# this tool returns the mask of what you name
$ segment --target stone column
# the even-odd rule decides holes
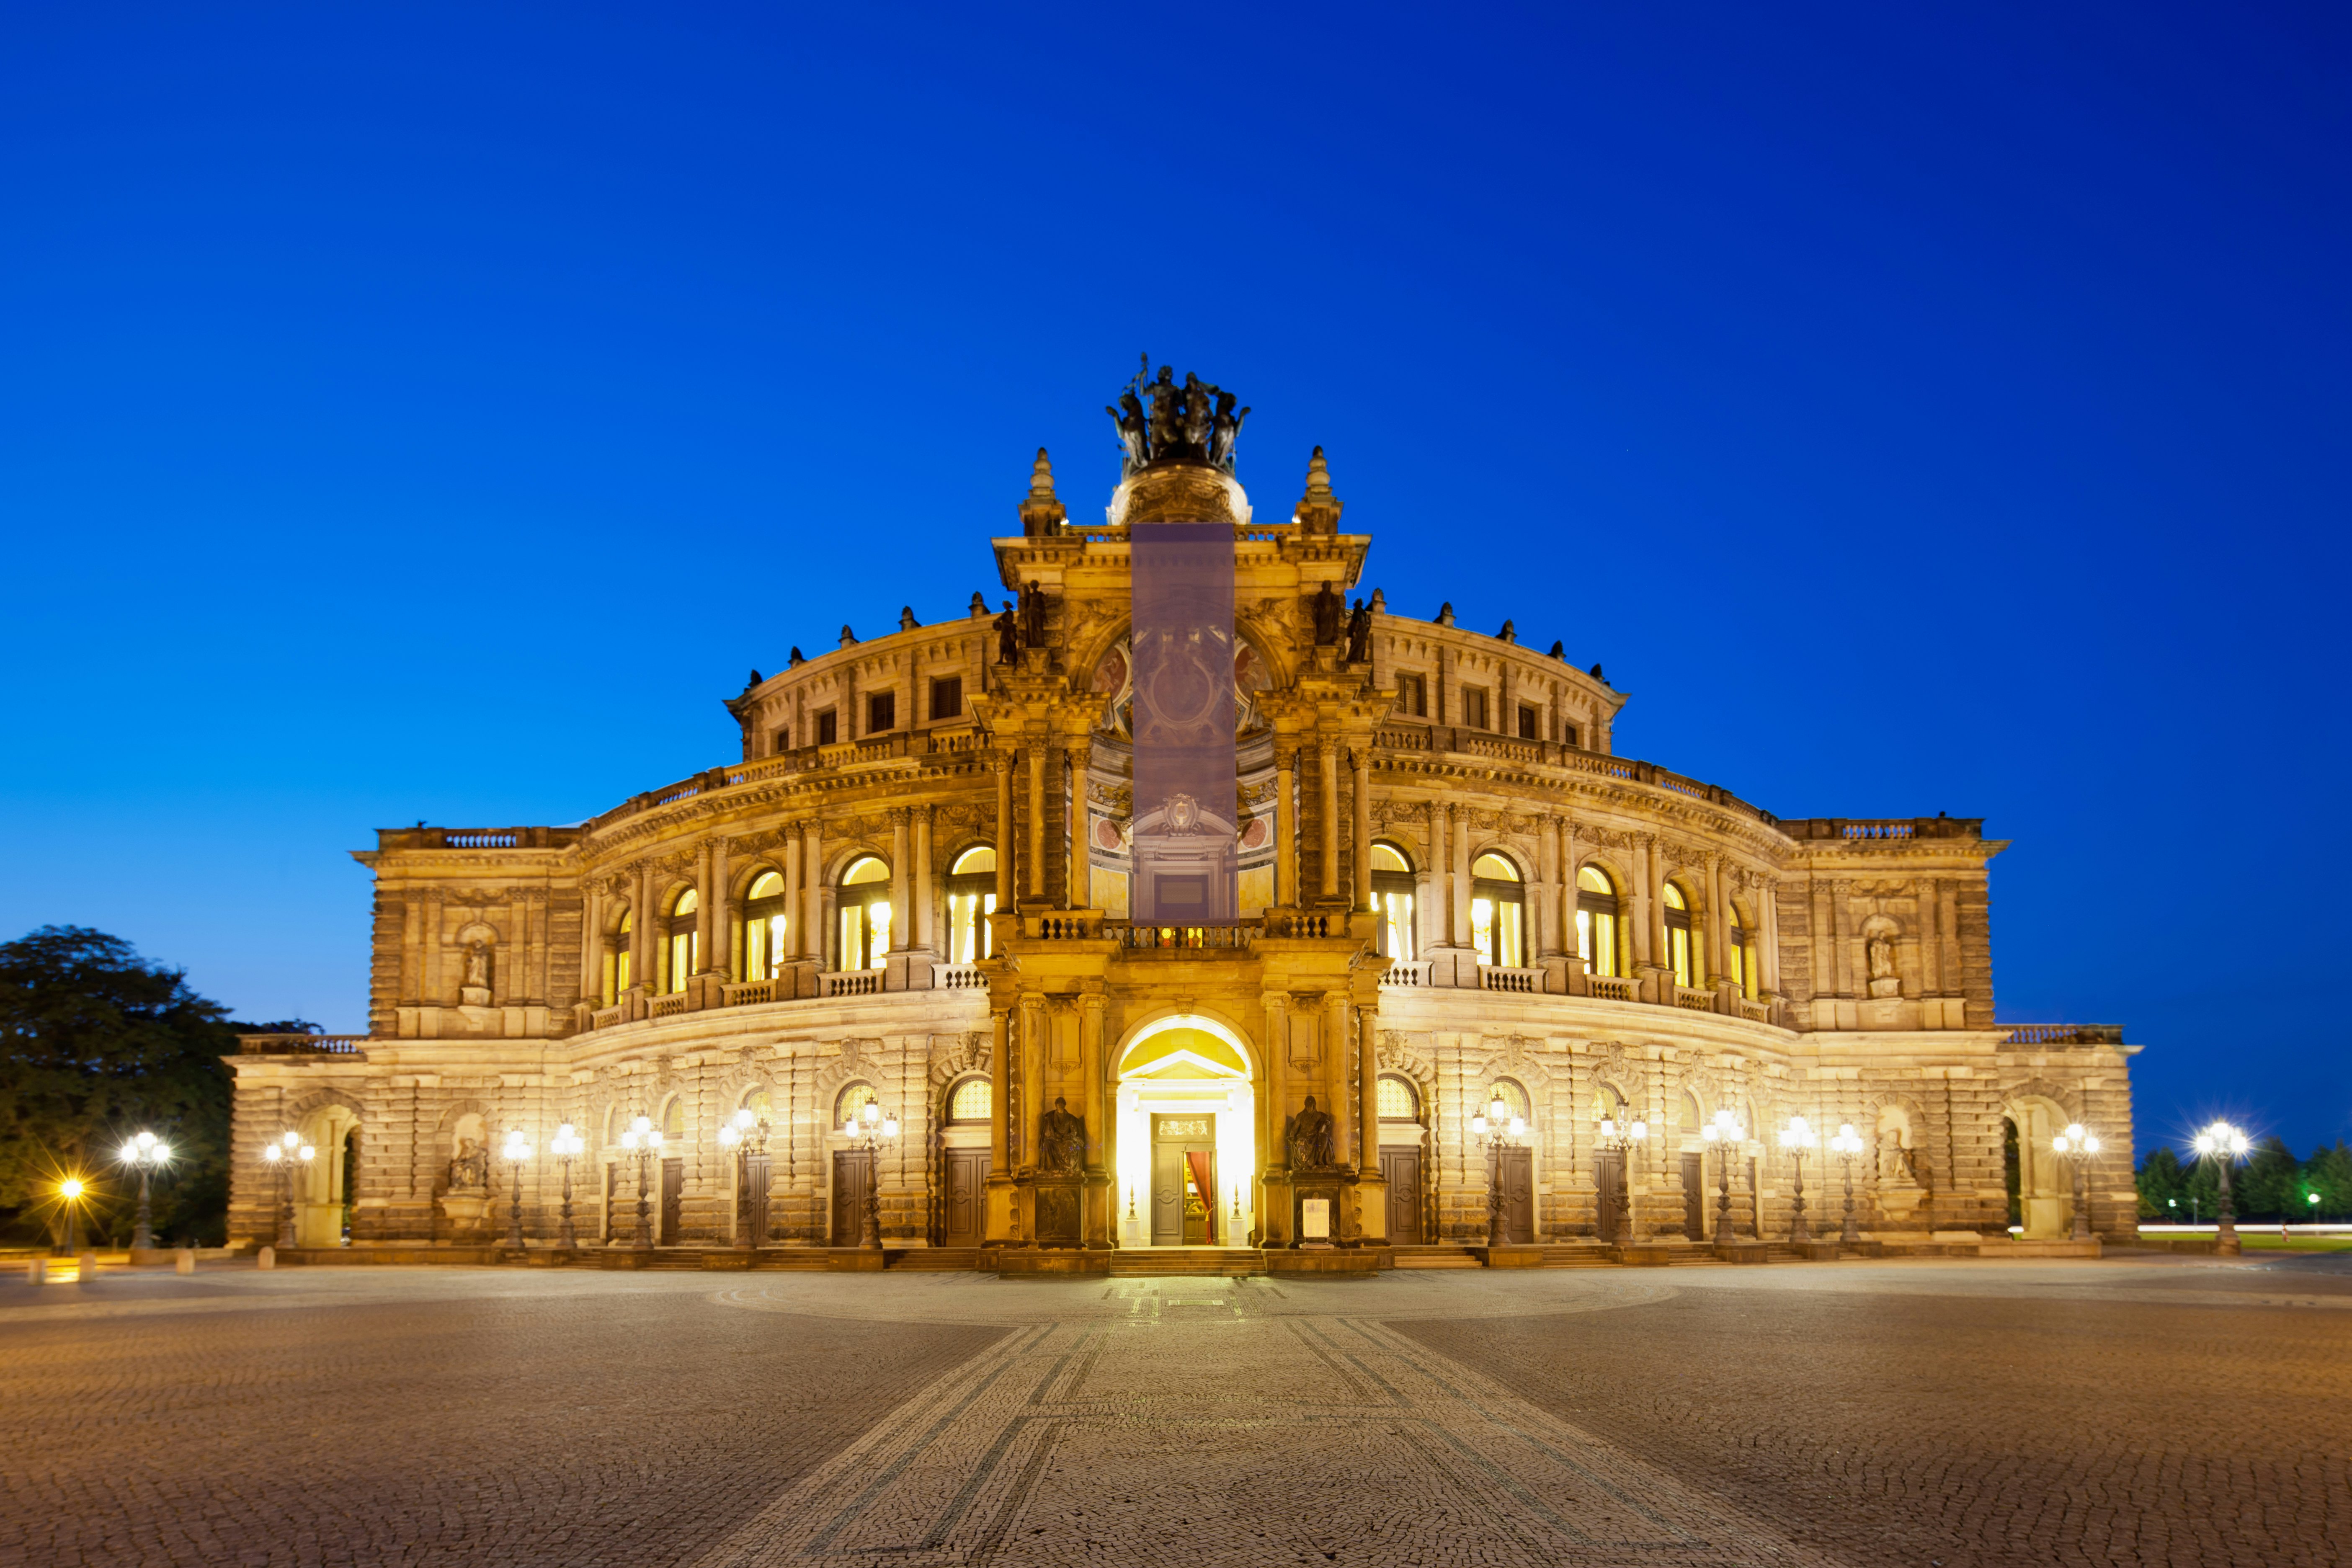
[[[1087,1134],[1084,1164],[1088,1173],[1100,1172],[1107,1163],[1107,1131],[1103,1065],[1105,996],[1097,992],[1090,992],[1079,997],[1080,1067],[1084,1085],[1083,1110],[1086,1119]]]
[[[423,899],[424,986],[420,1001],[428,1005],[442,1005],[453,999],[444,993],[442,977],[445,934],[445,895],[438,889],[427,890]]]
[[[1319,896],[1327,900],[1339,896],[1339,743],[1335,737],[1325,736],[1318,741],[1317,751],[1319,782]]]
[[[806,922],[800,900],[802,882],[801,868],[802,861],[800,836],[793,827],[786,827],[779,856],[783,883],[782,906],[785,915],[785,930],[781,949],[774,956],[779,960],[796,959],[803,954]]]
[[[913,808],[913,858],[915,921],[912,946],[919,952],[934,952],[933,808],[928,805]]]
[[[656,908],[658,871],[650,866],[639,869],[632,930],[631,952],[633,985],[649,994],[656,989],[658,978],[656,958],[659,938],[660,913]]]
[[[992,1048],[991,1062],[992,1091],[992,1174],[1003,1175],[1010,1173],[1008,1124],[1014,1113],[1011,1087],[1011,1015],[1008,1008],[992,1007]]]
[[[1643,834],[1634,837],[1633,855],[1634,886],[1632,889],[1633,956],[1638,964],[1651,964],[1658,946],[1659,854],[1654,836]]]
[[[1358,1163],[1360,1171],[1370,1175],[1380,1171],[1376,1010],[1360,1005],[1356,1010],[1355,1050],[1359,1068]]]
[[[1722,857],[1711,853],[1708,857],[1709,902],[1711,909],[1708,934],[1708,973],[1701,984],[1712,984],[1716,979],[1727,976],[1730,971],[1728,948],[1731,910],[1729,905],[1728,884]]]
[[[1469,822],[1458,819],[1450,837],[1452,865],[1450,896],[1451,940],[1456,946],[1470,947],[1473,938],[1471,913],[1472,886]],[[1466,813],[1454,813],[1449,807],[1449,814],[1466,818]]]
[[[1348,1076],[1353,1054],[1347,1026],[1347,992],[1337,988],[1323,994],[1318,1032],[1327,1075],[1328,1094],[1325,1100],[1333,1114],[1333,1155],[1335,1163],[1347,1162],[1351,1149],[1360,1151],[1356,1135],[1360,1121],[1360,1099],[1349,1092]]]
[[[1371,908],[1371,820],[1370,783],[1370,737],[1365,736],[1354,752],[1352,785],[1351,881],[1352,907],[1359,911]]]
[[[1558,949],[1559,906],[1556,895],[1559,875],[1554,820],[1548,815],[1538,819],[1536,835],[1537,846],[1535,875],[1530,891],[1530,922],[1533,929],[1528,933],[1530,964],[1538,964],[1543,960],[1556,955]]]
[[[602,915],[603,895],[594,886],[583,886],[581,941],[581,960],[578,1000],[593,1007],[602,1005]]]
[[[734,923],[730,903],[730,858],[726,839],[714,838],[708,848],[708,883],[698,900],[698,909],[708,910],[700,924],[701,970],[723,973],[730,973],[730,956],[734,940]]]
[[[1299,903],[1295,857],[1297,830],[1294,790],[1293,752],[1287,738],[1276,735],[1276,878],[1275,902],[1278,907],[1292,908]]]
[[[1026,748],[1029,769],[1029,816],[1026,848],[1026,898],[1042,900],[1045,895],[1045,776],[1046,749],[1041,741],[1034,741]]]
[[[909,808],[899,806],[887,809],[891,834],[891,942],[893,950],[904,950],[910,947],[910,902],[908,895]]]
[[[804,825],[802,871],[805,905],[801,954],[822,971],[824,963],[825,939],[824,925],[824,866],[821,828],[817,819],[812,816]]]
[[[1087,796],[1087,774],[1090,764],[1090,740],[1082,737],[1074,740],[1065,748],[1070,772],[1068,893],[1069,909],[1091,908],[1090,867],[1090,807]]]
[[[1780,992],[1780,959],[1776,884],[1768,874],[1757,889],[1758,919],[1760,928],[1757,961],[1759,966],[1759,987],[1764,993],[1776,994]]]
[[[1419,888],[1419,933],[1416,949],[1425,955],[1429,948],[1447,943],[1447,919],[1450,903],[1447,894],[1446,858],[1446,813],[1443,806],[1433,802],[1427,806],[1428,828]]]
[[[1012,757],[1002,749],[991,752],[990,764],[995,778],[996,807],[996,900],[999,910],[1012,910],[1013,903],[1014,835],[1012,770]]]

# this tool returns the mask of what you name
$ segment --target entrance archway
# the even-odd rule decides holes
[[[1121,1247],[1193,1245],[1244,1246],[1256,1227],[1255,1059],[1237,1030],[1204,1016],[1180,1013],[1139,1026],[1119,1050],[1117,1071],[1116,1155]],[[1188,1192],[1198,1201],[1188,1217],[1185,1201]],[[1213,1218],[1199,1211],[1213,1205]]]
[[[333,1247],[346,1246],[361,1120],[350,1107],[338,1102],[320,1105],[298,1120],[298,1129],[304,1142],[315,1150],[313,1160],[291,1172],[297,1245],[303,1247]]]

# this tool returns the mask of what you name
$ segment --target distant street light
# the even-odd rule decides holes
[[[1842,1123],[1837,1133],[1829,1140],[1829,1147],[1841,1160],[1843,1172],[1843,1215],[1840,1238],[1843,1245],[1856,1245],[1859,1239],[1854,1210],[1853,1178],[1853,1160],[1866,1148],[1864,1141],[1851,1123]]]
[[[169,1162],[171,1149],[152,1131],[142,1131],[123,1145],[119,1156],[121,1163],[138,1169],[140,1181],[139,1196],[132,1246],[134,1249],[152,1249],[154,1244],[152,1232],[151,1182],[152,1172]]]
[[[551,1144],[551,1152],[558,1159],[562,1170],[562,1192],[559,1239],[559,1247],[568,1250],[576,1249],[577,1242],[572,1206],[572,1163],[584,1149],[584,1142],[571,1122],[560,1124]]]
[[[1746,1139],[1746,1131],[1729,1108],[1722,1108],[1702,1129],[1704,1142],[1720,1149],[1722,1160],[1717,1216],[1714,1239],[1718,1245],[1732,1239],[1729,1215],[1731,1163],[1734,1152]]]
[[[636,1157],[638,1170],[635,1249],[649,1250],[654,1246],[647,1188],[649,1163],[659,1151],[663,1141],[663,1134],[646,1115],[638,1115],[621,1137],[621,1148]]]
[[[84,1182],[69,1175],[59,1183],[58,1192],[66,1212],[67,1222],[65,1251],[68,1256],[79,1254],[79,1212],[87,1192]]]
[[[1811,1242],[1811,1237],[1806,1218],[1802,1183],[1802,1163],[1807,1152],[1818,1146],[1819,1139],[1803,1116],[1793,1116],[1778,1135],[1781,1146],[1790,1152],[1794,1167],[1790,1240],[1792,1244]]]
[[[2234,1256],[2242,1253],[2242,1245],[2235,1227],[2231,1182],[2232,1166],[2248,1153],[2252,1143],[2246,1133],[2225,1121],[2216,1121],[2196,1135],[2192,1146],[2199,1157],[2214,1162],[2218,1172],[2217,1253]]]
[[[531,1155],[531,1148],[520,1128],[509,1131],[502,1151],[502,1157],[511,1164],[513,1172],[512,1195],[508,1245],[509,1248],[521,1249],[526,1246],[522,1225],[522,1182],[524,1166]]]
[[[278,1246],[288,1249],[295,1246],[295,1225],[291,1194],[292,1173],[297,1159],[306,1167],[315,1157],[315,1148],[302,1142],[298,1131],[289,1131],[263,1148],[263,1162],[276,1172],[279,1179],[280,1196]]]
[[[2085,1187],[2085,1166],[2100,1152],[2100,1141],[2079,1123],[2071,1123],[2053,1139],[2053,1150],[2071,1169],[2074,1211],[2073,1239],[2079,1242],[2090,1240],[2091,1233]]]

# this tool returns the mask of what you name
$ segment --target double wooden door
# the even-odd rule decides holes
[[[940,1245],[951,1247],[971,1247],[981,1245],[985,1221],[985,1190],[992,1165],[992,1152],[988,1148],[972,1149],[950,1149],[945,1152],[945,1205]]]
[[[831,1244],[836,1247],[855,1247],[860,1244],[867,1194],[874,1179],[873,1156],[869,1151],[836,1151],[833,1157]]]
[[[1706,1199],[1704,1153],[1685,1152],[1681,1159],[1682,1180],[1685,1205],[1685,1235],[1694,1243],[1706,1240]]]
[[[1213,1226],[1206,1211],[1215,1204],[1214,1145],[1204,1143],[1189,1147],[1182,1143],[1162,1141],[1153,1144],[1151,1237],[1153,1246],[1201,1245],[1206,1242]],[[1206,1154],[1211,1170],[1212,1191],[1202,1194],[1196,1190],[1189,1157],[1195,1151]]]
[[[1498,1171],[1502,1198],[1502,1240],[1513,1244],[1531,1244],[1535,1237],[1532,1168],[1532,1151],[1525,1148],[1508,1148],[1499,1151]]]
[[[1621,1222],[1623,1211],[1625,1174],[1623,1153],[1620,1151],[1603,1151],[1596,1156],[1597,1220],[1598,1235],[1602,1241],[1613,1245],[1620,1241]]]
[[[684,1183],[684,1162],[680,1159],[667,1159],[662,1162],[658,1244],[668,1246],[678,1244],[682,1234],[682,1205]]]
[[[1387,1233],[1390,1243],[1397,1245],[1423,1245],[1422,1151],[1418,1148],[1391,1148],[1380,1151],[1380,1169],[1387,1186]]]

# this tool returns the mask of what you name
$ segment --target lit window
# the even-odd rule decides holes
[[[1377,1082],[1377,1116],[1382,1121],[1416,1121],[1418,1118],[1417,1096],[1409,1081],[1398,1075],[1381,1075]]]
[[[992,1081],[986,1077],[971,1077],[962,1081],[955,1088],[950,1101],[948,1119],[950,1122],[976,1122],[989,1121],[993,1101]]]
[[[606,965],[607,981],[604,999],[607,1005],[613,1005],[633,984],[632,962],[633,921],[630,912],[624,910],[614,936]]]
[[[1487,854],[1478,857],[1472,868],[1472,940],[1479,963],[1512,969],[1524,966],[1524,890],[1517,868],[1500,855]]]
[[[1693,927],[1686,896],[1677,884],[1668,881],[1664,889],[1664,923],[1668,960],[1678,985],[1687,988],[1696,986],[1693,943]]]
[[[769,869],[757,876],[748,889],[744,908],[745,917],[742,979],[751,980],[771,979],[779,972],[785,953],[788,913],[782,876]]]
[[[842,878],[838,893],[840,940],[837,965],[840,971],[883,968],[891,941],[890,871],[887,865],[877,858],[867,856],[854,860]]]
[[[995,910],[997,858],[994,847],[983,845],[965,850],[953,863],[947,882],[949,921],[949,963],[971,964],[991,955],[992,936],[987,917]]]
[[[1576,910],[1577,951],[1588,973],[1613,976],[1620,974],[1619,921],[1622,910],[1615,886],[1604,871],[1589,864],[1578,871]]]
[[[674,993],[683,990],[687,977],[695,972],[699,961],[698,923],[698,898],[695,890],[690,888],[680,894],[675,903],[666,927],[667,947],[663,991]]]
[[[1502,1100],[1506,1105],[1507,1124],[1508,1118],[1517,1118],[1524,1121],[1529,1117],[1529,1101],[1524,1088],[1514,1080],[1506,1079],[1496,1080],[1486,1100],[1478,1108],[1482,1114],[1496,1098]]]
[[[854,1118],[863,1121],[865,1107],[877,1099],[872,1085],[862,1082],[855,1082],[844,1088],[837,1096],[832,1124],[836,1130]]]
[[[1388,843],[1376,841],[1371,847],[1372,909],[1381,918],[1381,954],[1394,962],[1410,962],[1414,956],[1414,883],[1412,866],[1401,849]]]

